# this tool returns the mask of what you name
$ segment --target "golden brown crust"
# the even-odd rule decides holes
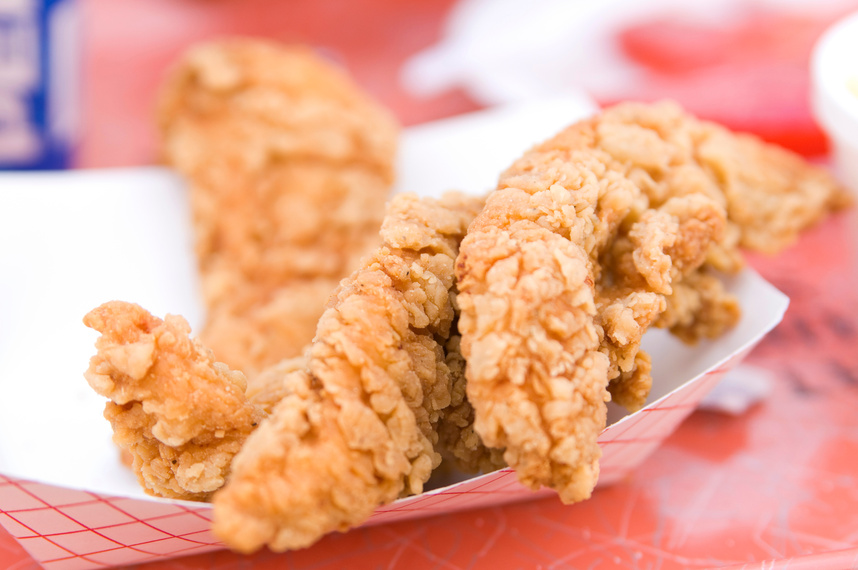
[[[308,546],[326,533],[360,524],[378,507],[404,494],[420,493],[433,468],[440,463],[437,429],[445,410],[450,406],[453,380],[444,347],[453,329],[453,266],[460,239],[483,201],[453,194],[439,201],[405,195],[392,200],[381,234],[385,244],[339,287],[318,324],[317,335],[309,351],[307,368],[287,375],[288,395],[276,406],[268,420],[250,437],[233,463],[233,473],[227,485],[215,496],[214,532],[232,548],[247,552],[266,545],[275,550]]]
[[[169,315],[162,321],[135,304],[113,301],[98,307],[85,316],[84,324],[102,333],[96,343],[97,352],[84,376],[95,391],[111,400],[106,404],[105,415],[114,429],[114,440],[126,454],[130,454],[133,467],[143,488],[149,493],[165,497],[205,501],[224,483],[233,456],[263,416],[263,412],[245,399],[245,379],[243,373],[228,370],[225,365],[215,362],[210,351],[189,337],[190,327],[182,317]]]
[[[451,375],[451,401],[449,407],[445,409],[437,426],[438,436],[438,448],[444,461],[441,466],[451,472],[453,468],[465,473],[487,473],[507,466],[503,456],[504,450],[485,446],[474,428],[475,414],[473,407],[467,397],[466,364],[460,348],[461,336],[451,336],[446,346],[446,363]]]
[[[397,127],[390,114],[362,93],[344,73],[303,47],[287,47],[259,40],[231,39],[201,44],[188,51],[173,69],[162,90],[158,116],[165,159],[189,180],[202,289],[210,317],[200,336],[219,358],[250,376],[285,357],[297,356],[312,338],[316,322],[337,282],[356,268],[360,258],[378,245],[377,233],[393,174]]]
[[[460,291],[462,351],[467,361],[468,396],[476,412],[475,428],[487,446],[506,449],[504,456],[526,486],[552,486],[567,503],[588,497],[597,479],[599,450],[595,440],[604,426],[608,388],[617,401],[633,410],[642,406],[651,385],[649,356],[639,350],[642,335],[650,325],[664,326],[688,342],[720,334],[739,320],[738,303],[711,277],[711,269],[735,273],[743,264],[738,245],[773,252],[794,241],[799,231],[848,199],[831,177],[786,152],[689,116],[672,103],[652,105],[622,104],[568,128],[518,159],[504,174],[463,241],[457,267]]]

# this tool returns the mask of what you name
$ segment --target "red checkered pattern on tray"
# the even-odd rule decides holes
[[[51,570],[79,570],[137,563],[223,548],[209,531],[211,505],[115,497],[28,481],[0,475],[0,523],[40,564]],[[725,372],[741,360],[744,353],[734,356],[730,361],[605,430],[598,440],[603,450],[600,484],[609,484],[620,479],[641,462],[689,415]],[[366,524],[376,524],[474,508],[499,505],[551,494],[545,490],[535,493],[519,484],[513,471],[505,469],[424,494],[397,501],[378,510]]]
[[[0,523],[27,551],[38,562],[48,569],[74,570],[135,563],[222,548],[209,531],[211,509],[208,505],[192,506],[182,503],[155,502],[130,498],[114,497],[33,482],[0,475]]]

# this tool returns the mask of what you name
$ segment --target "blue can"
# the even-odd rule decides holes
[[[30,170],[37,169],[63,169],[73,166],[74,151],[80,128],[80,15],[76,0],[0,0],[0,169]]]

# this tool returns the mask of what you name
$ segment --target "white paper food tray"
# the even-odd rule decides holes
[[[201,322],[203,311],[198,295],[186,190],[181,180],[165,168],[149,168],[0,175],[0,423],[0,523],[44,568],[81,569],[135,563],[223,548],[209,531],[210,505],[157,499],[144,494],[132,473],[119,462],[108,422],[102,418],[103,401],[82,379],[98,333],[83,327],[82,315],[111,298],[137,302],[155,314],[182,313],[193,326]],[[688,347],[662,331],[647,332],[643,346],[653,357],[654,386],[646,408],[625,417],[617,408],[610,411],[610,425],[599,438],[602,451],[600,486],[620,480],[649,455],[697,405],[702,397],[781,319],[789,300],[750,270],[726,283],[745,309],[740,325],[716,341]],[[451,188],[480,193],[492,188],[500,170],[527,148],[593,109],[575,100],[499,109],[409,129],[403,135],[398,190],[434,195]],[[550,491],[535,493],[519,485],[512,470],[502,470],[380,507],[367,524],[376,524],[544,496]]]

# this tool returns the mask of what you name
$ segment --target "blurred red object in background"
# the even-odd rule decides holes
[[[811,115],[809,96],[810,85],[809,60],[814,43],[828,26],[848,12],[858,8],[858,3],[799,14],[782,10],[748,9],[727,27],[685,22],[675,19],[654,20],[627,28],[619,36],[620,45],[627,56],[649,71],[649,81],[634,92],[635,99],[652,100],[668,97],[676,100],[698,116],[721,123],[735,130],[752,132],[771,142],[782,145],[805,155],[819,155],[827,151],[827,140]]]

